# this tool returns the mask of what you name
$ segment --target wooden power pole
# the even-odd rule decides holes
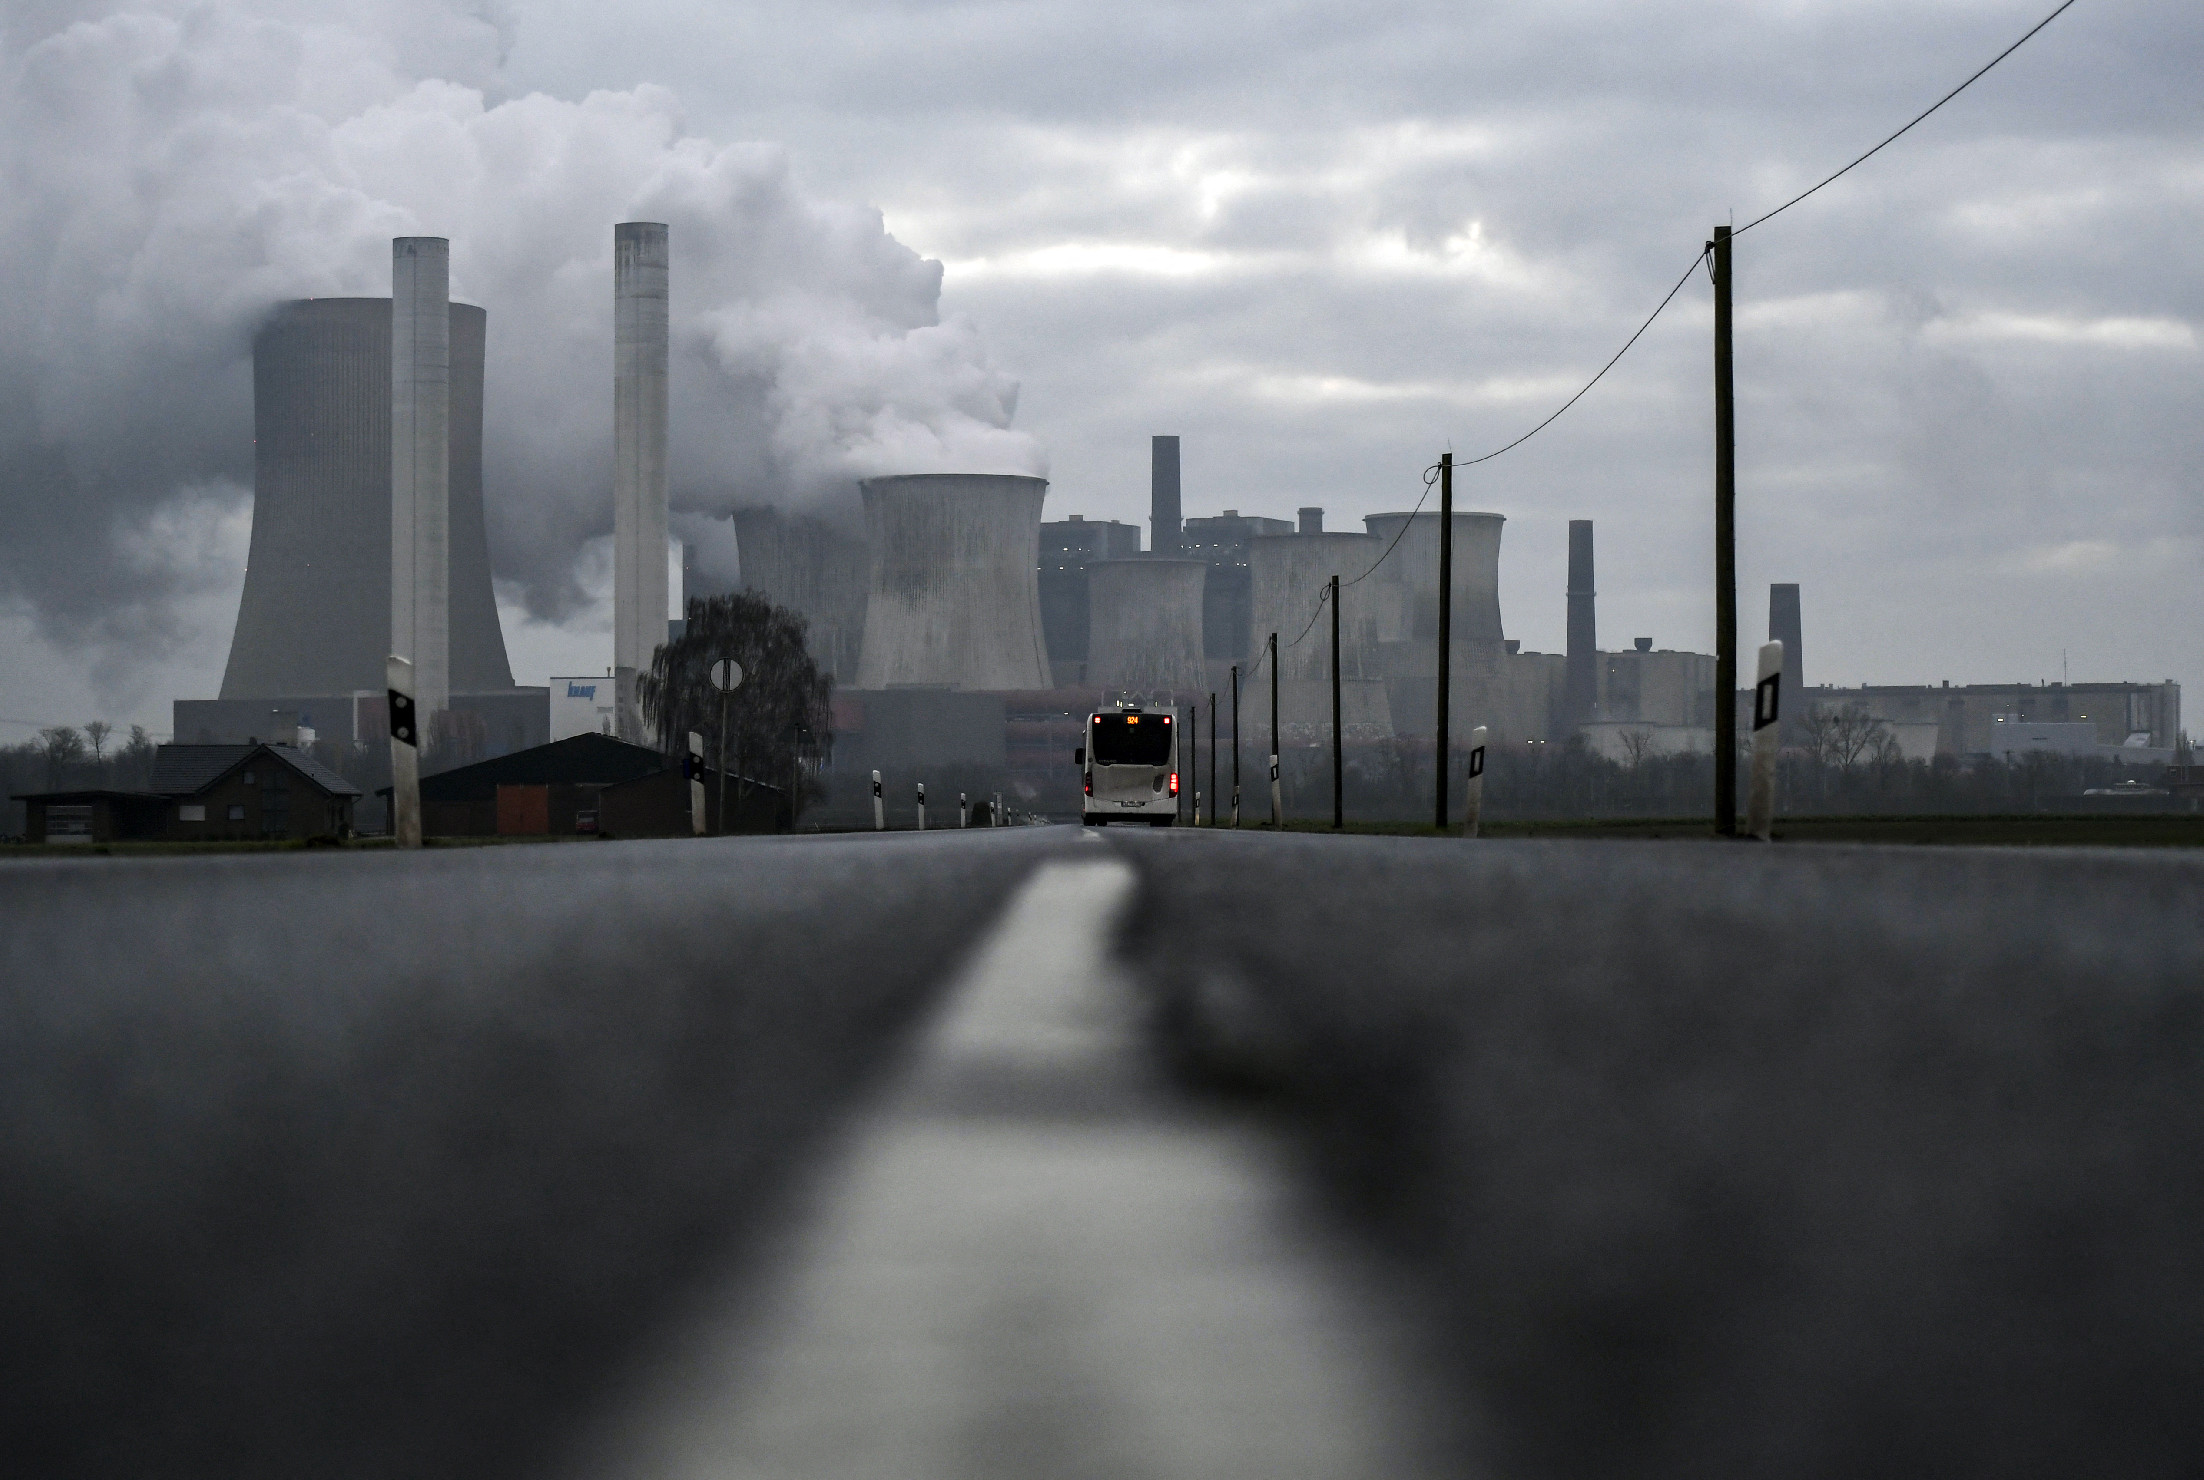
[[[1715,738],[1715,824],[1718,835],[1733,838],[1737,830],[1736,639],[1735,496],[1735,418],[1732,340],[1732,232],[1729,226],[1716,226],[1710,246],[1714,292],[1716,613]]]
[[[1443,833],[1449,822],[1448,774],[1449,760],[1452,523],[1452,453],[1440,455],[1440,505],[1436,727],[1435,827]]]
[[[1334,802],[1334,829],[1344,828],[1343,797],[1343,764],[1340,647],[1339,578],[1336,573],[1330,581],[1332,750]]]

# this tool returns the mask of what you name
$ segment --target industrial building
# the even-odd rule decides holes
[[[1083,684],[1089,639],[1089,567],[1101,561],[1131,559],[1142,553],[1139,527],[1112,520],[1086,520],[1075,514],[1065,520],[1042,522],[1036,574],[1045,646],[1056,686]]]

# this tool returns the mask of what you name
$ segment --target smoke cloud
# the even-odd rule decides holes
[[[0,21],[0,322],[0,598],[29,605],[44,639],[84,651],[112,678],[176,641],[175,612],[240,577],[238,517],[251,483],[250,337],[270,305],[290,297],[388,294],[390,237],[417,234],[451,238],[454,297],[488,309],[486,487],[496,572],[533,615],[557,621],[585,601],[576,566],[610,526],[611,226],[630,218],[669,222],[673,252],[675,510],[704,515],[758,502],[848,509],[856,477],[909,471],[1045,472],[1040,448],[1012,426],[1017,386],[990,361],[974,326],[939,315],[941,268],[888,235],[877,210],[810,198],[773,145],[716,142],[687,131],[676,96],[652,85],[567,98],[500,90],[510,29],[495,8],[443,0],[379,0],[332,24],[327,7],[268,0],[32,0]]]

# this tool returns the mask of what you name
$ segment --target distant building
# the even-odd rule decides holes
[[[553,677],[549,682],[549,731],[547,743],[554,743],[581,734],[614,734],[615,728],[614,679],[609,674],[602,676]]]
[[[1296,526],[1289,520],[1247,516],[1228,509],[1218,516],[1183,520],[1180,551],[1187,557],[1203,560],[1208,566],[1204,591],[1204,655],[1228,663],[1246,661],[1255,648],[1251,637],[1252,587],[1247,550],[1256,538],[1293,534]]]
[[[1088,656],[1090,600],[1086,567],[1098,561],[1131,558],[1142,553],[1139,526],[1110,520],[1094,521],[1075,515],[1065,520],[1041,523],[1037,567],[1044,644],[1056,683],[1079,682],[1079,668]]]
[[[16,797],[26,803],[26,836],[33,842],[182,841],[255,841],[350,835],[359,788],[289,745],[184,745],[159,746],[150,787],[144,792],[100,791],[30,793]]]
[[[600,733],[586,733],[524,751],[445,771],[421,780],[423,828],[431,836],[533,836],[686,837],[692,834],[689,782],[677,758]],[[772,832],[790,826],[786,788],[732,775],[728,776],[728,833]],[[706,768],[707,815],[716,831],[719,772]]]
[[[1802,719],[1815,706],[1859,705],[1902,737],[1919,732],[1923,740],[1905,747],[1907,755],[1998,756],[2043,752],[2122,759],[2137,764],[2170,763],[2181,734],[2180,685],[2170,682],[2121,683],[1827,686],[1808,688],[1785,698],[1786,707],[1797,702]],[[1740,704],[1749,705],[1749,691],[1741,693]]]

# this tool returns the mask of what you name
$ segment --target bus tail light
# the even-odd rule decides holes
[[[1171,772],[1169,781],[1170,794],[1176,797],[1179,793],[1179,777],[1177,772]]]

